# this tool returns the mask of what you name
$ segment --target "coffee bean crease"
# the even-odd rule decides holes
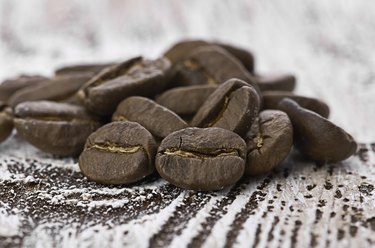
[[[95,144],[87,147],[86,150],[89,150],[94,149],[108,152],[115,153],[127,154],[134,153],[138,152],[139,150],[143,150],[143,148],[141,145],[125,147],[118,144],[113,143],[109,142],[107,142],[103,144]]]
[[[173,155],[190,158],[203,159],[210,159],[215,157],[234,156],[240,156],[238,150],[232,149],[222,149],[209,152],[190,151],[177,149],[167,149],[161,154],[169,155]]]

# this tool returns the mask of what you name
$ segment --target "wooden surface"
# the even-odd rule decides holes
[[[70,158],[60,159],[39,151],[24,142],[15,134],[0,146],[0,247],[223,247],[375,247],[375,133],[373,128],[375,120],[375,54],[372,49],[375,38],[375,5],[369,1],[273,1],[189,1],[182,3],[178,1],[89,1],[22,1],[0,0],[0,12],[1,39],[0,80],[22,72],[51,74],[58,65],[76,62],[120,60],[136,54],[144,54],[155,57],[175,40],[184,37],[202,37],[240,44],[254,51],[257,59],[257,70],[261,72],[285,71],[295,73],[298,77],[297,92],[325,99],[331,107],[333,121],[350,132],[360,144],[359,152],[348,160],[335,164],[317,164],[307,160],[294,150],[280,167],[268,175],[255,178],[245,178],[234,187],[218,192],[204,194],[176,188],[155,176],[129,187],[106,187],[87,181],[79,171],[77,161]]]

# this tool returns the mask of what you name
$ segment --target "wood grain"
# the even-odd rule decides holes
[[[221,247],[244,246],[250,243],[252,247],[337,247],[356,245],[360,247],[368,247],[374,244],[373,234],[375,230],[374,190],[375,152],[367,145],[362,144],[362,151],[352,158],[339,164],[314,164],[304,158],[297,152],[293,152],[283,165],[268,175],[256,178],[245,178],[232,188],[213,193],[200,193],[178,189],[168,184],[154,176],[138,184],[127,187],[105,187],[87,181],[79,171],[75,161],[66,159],[62,161],[42,154],[13,137],[14,141],[9,142],[5,150],[9,155],[16,146],[21,145],[21,149],[29,151],[28,158],[11,155],[2,156],[0,160],[1,178],[0,204],[3,224],[15,214],[19,222],[14,235],[0,237],[2,245],[19,243],[23,245],[38,246],[47,242],[52,245],[65,246],[70,242],[77,247],[89,245],[97,247],[101,244],[115,246],[127,243],[135,246],[164,247],[168,246],[211,247]]]
[[[139,183],[125,187],[107,187],[90,182],[79,172],[77,161],[71,158],[57,158],[39,151],[24,142],[15,134],[0,146],[0,247],[245,247],[375,247],[375,134],[373,126],[375,119],[375,55],[372,51],[375,38],[375,9],[373,4],[365,1],[271,1],[200,1],[101,1],[97,0],[85,1],[71,0],[51,3],[47,0],[34,0],[20,3],[8,0],[0,0],[1,52],[0,80],[23,72],[50,74],[59,65],[71,63],[121,60],[134,55],[143,54],[155,57],[174,41],[183,37],[200,37],[220,40],[241,45],[255,52],[258,72],[288,71],[298,75],[297,92],[326,100],[332,109],[332,121],[348,130],[360,144],[357,154],[349,159],[338,164],[317,164],[304,158],[296,150],[271,174],[254,178],[244,178],[237,185],[219,192],[205,193],[181,190],[170,185],[155,175]]]

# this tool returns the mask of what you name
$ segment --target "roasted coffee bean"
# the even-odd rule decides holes
[[[241,78],[246,77],[247,72],[240,62],[224,49],[218,46],[209,45],[207,46],[201,46],[195,49],[184,59],[175,66],[176,75],[174,81],[182,85],[188,85],[207,84],[218,85],[230,78],[235,77]]]
[[[9,105],[14,108],[21,102],[32,101],[48,100],[53,101],[63,101],[73,96],[92,76],[86,73],[84,74],[74,74],[56,77],[49,80],[44,81],[44,83],[37,85],[33,87],[27,87],[16,92],[9,100]]]
[[[167,86],[170,75],[170,69],[171,65],[169,60],[165,58],[154,60],[145,60],[140,57],[136,57],[125,62],[105,69],[83,86],[79,93],[79,95],[84,102],[87,108],[94,113],[101,115],[112,115],[119,103],[127,97],[136,95],[143,96],[154,96],[163,90]]]
[[[4,104],[5,103],[0,102],[0,143],[7,139],[9,137],[12,132],[13,128],[13,122],[12,113],[11,109]]]
[[[33,76],[27,75],[22,75],[16,78],[6,80],[0,84],[0,101],[7,103],[10,97],[16,92],[24,88],[29,87],[33,87],[42,83],[48,79],[47,77],[37,75]]]
[[[58,103],[45,101],[25,102],[19,104],[15,109],[15,117],[14,121],[18,134],[31,144],[45,152],[57,155],[66,156],[76,156],[82,151],[87,137],[100,126],[100,123],[85,111],[83,107],[71,105],[64,103]]]
[[[317,161],[337,162],[345,159],[356,153],[357,145],[352,136],[325,118],[314,112],[304,108],[291,99],[287,98],[280,101],[278,108],[287,113],[293,125],[294,131],[294,139],[295,145],[301,152]]]
[[[187,128],[171,134],[164,139],[159,147],[156,159],[156,169],[163,178],[172,184],[176,186],[189,189],[206,191],[213,190],[218,190],[231,185],[238,181],[244,173],[246,156],[246,144],[242,138],[233,132],[219,128]]]
[[[175,67],[175,75],[174,82],[182,86],[207,84],[214,85],[219,85],[232,78],[238,78],[245,81],[255,87],[256,90],[259,91],[251,74],[246,69],[241,62],[224,49],[217,46],[204,46],[196,49],[185,59],[177,64]]]
[[[60,76],[68,75],[73,74],[90,74],[93,76],[98,73],[102,71],[103,69],[108,67],[114,65],[114,63],[104,63],[102,64],[82,64],[72,65],[61,67],[55,70],[55,75]]]
[[[265,91],[293,91],[296,85],[296,79],[294,75],[288,74],[283,74],[279,75],[261,76],[258,76],[260,75],[254,76],[254,78],[259,88],[262,92]]]
[[[209,95],[213,93],[218,86],[212,85],[196,85],[194,86],[178,87],[169,90],[160,95],[156,98],[156,102],[165,107],[180,115],[194,115],[199,109],[207,99]]]
[[[267,110],[260,112],[259,116],[252,126],[246,137],[248,153],[247,156],[246,173],[250,175],[256,175],[269,172],[283,161],[289,153],[293,144],[293,128],[291,122],[286,113],[278,110]]]
[[[170,60],[173,65],[174,65],[183,60],[195,49],[199,47],[206,46],[210,44],[209,42],[202,40],[184,40],[175,44],[166,51],[164,52],[164,56]]]
[[[113,116],[112,121],[121,121],[125,120],[137,122],[143,126],[155,136],[159,138],[163,138],[173,132],[187,127],[188,126],[186,122],[182,120],[179,116],[168,109],[147,98],[143,97],[134,96],[126,99],[119,104]]]
[[[254,58],[251,52],[239,47],[219,42],[210,42],[202,40],[184,40],[175,44],[167,50],[163,55],[168,58],[174,64],[179,62],[189,56],[192,51],[197,48],[209,45],[214,45],[222,47],[232,55],[242,62],[242,63],[249,72],[254,72]]]
[[[216,42],[214,44],[222,47],[230,53],[239,60],[250,73],[254,73],[255,61],[253,54],[249,51],[245,49],[233,45]]]
[[[310,110],[315,112],[319,114],[325,118],[329,118],[329,108],[327,104],[321,100],[314,98],[307,97],[294,94],[294,93],[283,91],[264,91],[266,92],[262,92],[263,100],[263,108],[266,109],[277,109],[278,107],[278,103],[284,98],[290,98],[295,101],[302,107]]]
[[[80,155],[79,162],[80,168],[83,174],[93,181],[105,184],[128,184],[138,181],[154,172],[154,159],[157,147],[153,136],[143,127],[139,123],[125,121],[123,122],[113,122],[102,127],[88,137],[83,153]]]
[[[194,117],[190,124],[191,126],[204,127],[218,127],[230,130],[242,135],[249,129],[258,114],[260,104],[260,100],[259,96],[253,87],[242,80],[236,79],[232,79],[219,86],[207,99]]]

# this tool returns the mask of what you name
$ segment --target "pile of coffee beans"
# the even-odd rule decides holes
[[[22,138],[42,151],[59,156],[79,156],[79,165],[83,174],[93,181],[104,184],[128,184],[136,182],[156,172],[171,184],[188,189],[207,191],[220,189],[232,185],[245,175],[257,175],[269,172],[287,157],[293,146],[312,160],[324,162],[336,162],[346,159],[356,152],[357,145],[352,136],[328,120],[329,107],[321,100],[294,94],[296,78],[290,74],[269,76],[259,75],[254,70],[254,58],[251,52],[231,45],[200,40],[186,40],[176,44],[166,51],[160,59],[151,60],[138,56],[120,63],[81,65],[70,66],[57,69],[53,77],[22,75],[16,78],[7,80],[0,84],[0,143],[12,133],[13,125]]]

